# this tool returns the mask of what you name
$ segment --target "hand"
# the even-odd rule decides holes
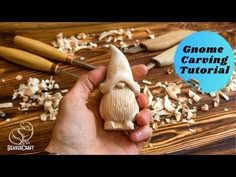
[[[152,135],[152,130],[148,125],[152,119],[152,115],[150,110],[146,108],[148,104],[148,99],[143,93],[136,97],[141,111],[136,116],[136,123],[138,124],[138,128],[130,132],[129,135],[124,131],[104,131],[103,126],[104,121],[101,118],[99,112],[99,106],[101,95],[99,91],[94,89],[105,79],[106,67],[98,67],[98,68],[85,74],[80,78],[72,89],[65,95],[61,101],[56,123],[53,132],[52,137],[49,144],[45,150],[49,152],[54,152],[62,154],[138,154],[145,144],[145,140],[149,139]],[[147,68],[143,65],[138,65],[131,68],[135,80],[138,80],[147,74]],[[96,92],[93,99],[89,100],[89,95],[92,91]]]

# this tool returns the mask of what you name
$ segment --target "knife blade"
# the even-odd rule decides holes
[[[178,30],[176,31],[172,31],[165,34],[159,36],[153,39],[151,39],[144,41],[137,46],[132,47],[127,49],[122,52],[127,53],[137,53],[143,51],[148,51],[152,52],[166,49],[171,47],[178,43],[186,37],[191,34],[197,31],[187,30]]]

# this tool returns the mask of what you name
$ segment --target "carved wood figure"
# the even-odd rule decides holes
[[[107,70],[106,78],[104,82],[100,84],[99,89],[102,92],[103,96],[101,100],[100,107],[100,111],[101,117],[105,120],[104,125],[104,130],[130,130],[134,129],[134,122],[135,116],[139,111],[139,107],[136,100],[135,96],[140,93],[140,88],[139,84],[134,81],[131,69],[128,61],[124,54],[118,49],[115,46],[111,45],[110,48],[112,52],[112,56],[109,64]]]

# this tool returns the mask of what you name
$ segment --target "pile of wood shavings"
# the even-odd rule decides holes
[[[133,38],[133,36],[132,32],[136,30],[133,28],[129,29],[129,28],[127,29],[123,29],[113,30],[105,31],[101,33],[100,34],[98,38],[99,41],[105,41],[106,43],[115,42],[119,42],[120,48],[120,49],[125,50],[128,46],[124,41],[125,37],[126,38],[130,40],[134,39]],[[108,45],[104,45],[105,48]]]
[[[63,33],[59,33],[56,37],[56,41],[53,41],[52,44],[54,47],[71,55],[74,56],[75,52],[76,52],[82,49],[92,49],[97,47],[97,44],[92,42],[92,41],[87,39],[87,37],[90,35],[83,33],[81,33],[75,37],[76,36],[72,36],[68,38],[67,38],[63,36]]]
[[[150,87],[152,87],[152,91],[151,91],[146,84],[143,90],[143,93],[147,95],[149,99],[149,107],[152,111],[153,116],[153,120],[152,127],[155,131],[159,126],[171,123],[184,122],[191,124],[194,123],[194,119],[192,119],[196,117],[197,108],[189,104],[193,102],[192,98],[178,97],[178,93],[179,95],[180,93],[182,85],[183,84],[169,83],[166,82],[164,83],[159,82],[153,86]],[[157,90],[159,96],[154,97],[152,93],[153,92],[155,93]]]
[[[74,56],[76,52],[82,49],[91,49],[96,48],[101,44],[99,43],[103,43],[102,47],[105,48],[109,48],[111,42],[112,43],[116,43],[120,49],[124,51],[125,50],[129,48],[131,46],[138,46],[139,44],[139,40],[134,39],[134,35],[132,34],[137,30],[133,28],[121,29],[123,28],[120,29],[115,29],[104,31],[99,34],[80,33],[77,35],[73,35],[69,37],[65,37],[64,38],[63,33],[59,33],[56,37],[56,40],[52,42],[52,46],[73,56]],[[144,29],[148,35],[147,38],[151,38],[151,39],[155,38],[155,35],[148,29]],[[126,43],[125,40],[129,40],[133,42],[131,45]],[[83,56],[81,60],[85,59]],[[93,42],[97,40],[97,43]],[[104,44],[105,41],[108,44]]]
[[[29,78],[26,84],[20,84],[18,89],[14,91],[12,99],[14,100],[18,98],[22,100],[19,104],[18,110],[23,111],[28,111],[30,107],[34,107],[43,106],[45,112],[40,115],[40,119],[43,121],[50,120],[55,120],[58,113],[59,105],[59,103],[62,98],[62,93],[65,93],[69,90],[59,90],[59,86],[55,81],[51,75],[50,79],[42,80],[41,81],[37,78]]]
[[[208,111],[209,107],[207,104],[201,105],[199,103],[202,97],[198,95],[203,93],[196,94],[193,90],[189,89],[187,93],[188,97],[182,97],[178,95],[182,93],[181,90],[182,84],[176,83],[169,83],[167,82],[163,83],[159,82],[154,85],[144,85],[143,93],[147,95],[149,99],[149,107],[152,111],[153,117],[154,122],[150,125],[154,130],[158,130],[158,126],[162,126],[168,124],[180,122],[184,122],[190,125],[195,122],[194,118],[196,118],[198,110],[204,111]],[[219,106],[220,101],[220,97],[228,101],[229,97],[226,94],[231,91],[236,92],[236,73],[234,72],[230,82],[225,88],[218,92],[209,94],[212,99],[213,105],[214,108]],[[197,132],[190,128],[188,129],[193,133]],[[193,106],[193,103],[197,103],[197,106]],[[228,111],[228,108],[225,108],[224,111]],[[157,95],[159,96],[152,96]]]

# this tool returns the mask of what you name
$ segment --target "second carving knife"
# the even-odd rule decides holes
[[[170,48],[178,43],[186,37],[191,34],[197,31],[187,30],[178,30],[176,31],[172,31],[165,34],[159,36],[153,39],[150,39],[142,42],[137,46],[131,47],[125,50],[124,49],[124,53],[137,53],[143,51],[148,51],[153,52]]]

